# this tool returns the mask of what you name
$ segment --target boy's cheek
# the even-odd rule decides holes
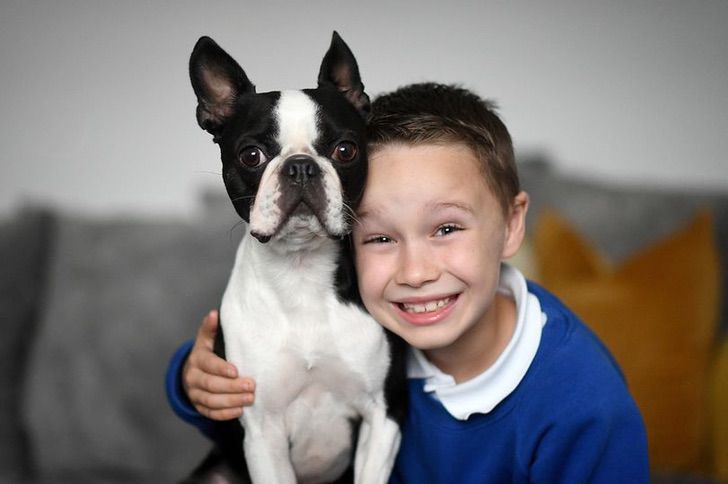
[[[376,262],[363,246],[354,242],[353,249],[353,256],[355,268],[360,285],[366,280],[371,279],[371,271],[375,266]]]
[[[375,262],[368,260],[368,258],[360,256],[355,256],[355,262],[357,275],[357,279],[360,295],[364,304],[370,313],[374,311],[375,304],[378,304],[381,297],[381,292],[379,289],[380,283],[378,282],[380,278],[375,268]]]
[[[373,302],[374,286],[371,275],[367,270],[363,268],[364,266],[358,261],[356,265],[357,271],[357,279],[359,291],[363,301],[367,305]]]

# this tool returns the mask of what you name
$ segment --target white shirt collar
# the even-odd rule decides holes
[[[540,342],[542,326],[546,323],[546,316],[541,311],[540,303],[534,295],[528,292],[524,276],[516,268],[502,263],[498,291],[509,295],[516,301],[517,319],[513,336],[497,360],[481,374],[457,385],[453,377],[441,371],[427,359],[421,350],[410,347],[408,358],[408,377],[425,379],[424,390],[435,395],[453,417],[464,421],[473,413],[488,413],[514,390],[523,378],[535,356]]]

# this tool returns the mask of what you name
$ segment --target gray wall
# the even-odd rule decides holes
[[[669,186],[728,188],[728,2],[723,0],[586,1],[283,1],[60,1],[0,0],[0,214],[8,213],[29,200],[40,200],[91,213],[129,213],[190,214],[202,187],[220,187],[217,149],[195,123],[193,96],[185,68],[194,41],[204,33],[212,36],[239,60],[260,90],[312,86],[332,30],[337,29],[356,53],[368,91],[375,94],[412,81],[433,80],[460,83],[498,101],[519,153],[545,152],[565,171],[584,176]]]

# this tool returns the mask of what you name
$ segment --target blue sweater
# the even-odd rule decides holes
[[[591,331],[556,298],[535,284],[529,283],[529,291],[536,295],[547,318],[537,353],[526,375],[514,392],[487,414],[475,414],[465,421],[454,419],[437,400],[423,391],[423,380],[409,380],[410,408],[403,432],[403,440],[390,483],[513,483],[517,482],[568,483],[647,483],[649,478],[646,434],[640,414],[624,383],[623,377],[614,359]]]
[[[616,362],[595,335],[555,297],[535,284],[529,283],[528,288],[538,299],[547,317],[536,356],[524,378],[515,390],[488,414],[476,414],[464,421],[453,418],[437,400],[423,391],[423,379],[409,379],[410,407],[403,431],[403,440],[391,479],[391,484],[540,482],[547,483],[647,483],[649,479],[646,434],[640,414],[628,391]],[[181,366],[190,348],[188,343],[174,356],[167,375],[167,389],[170,402],[177,414],[213,439],[217,439],[217,424],[199,415],[186,399],[180,385]]]

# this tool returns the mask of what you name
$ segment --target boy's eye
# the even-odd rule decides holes
[[[365,239],[362,244],[384,244],[389,243],[393,240],[392,239],[386,236],[376,236]]]
[[[459,231],[463,230],[462,228],[456,225],[452,224],[447,224],[440,226],[436,231],[436,235],[441,236],[449,235],[450,234]]]

